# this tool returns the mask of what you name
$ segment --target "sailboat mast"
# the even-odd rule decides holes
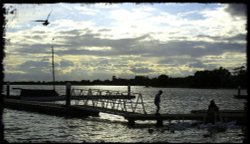
[[[52,45],[52,67],[53,81],[53,90],[55,90],[55,77],[54,64],[54,47]]]

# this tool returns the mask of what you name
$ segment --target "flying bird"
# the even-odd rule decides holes
[[[49,20],[49,16],[52,14],[50,13],[54,10],[51,10],[51,11],[48,15],[46,20],[37,20],[34,22],[44,22],[42,23],[45,27],[46,26],[49,24],[48,18]]]

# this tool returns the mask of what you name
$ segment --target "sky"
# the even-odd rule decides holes
[[[54,48],[55,55],[55,69],[56,81],[79,80],[111,80],[114,75],[118,78],[133,78],[136,76],[147,76],[151,78],[157,77],[162,74],[168,75],[170,77],[184,77],[192,75],[197,71],[217,69],[221,67],[231,70],[236,67],[242,66],[246,66],[246,55],[247,43],[246,38],[247,32],[246,28],[247,22],[246,8],[244,4],[210,3],[142,3],[138,4],[132,3],[117,3],[113,4],[103,3],[88,4],[84,3],[56,3],[54,4],[3,4],[10,11],[6,15],[5,35],[6,43],[4,47],[5,56],[3,60],[5,81],[52,81],[51,55],[52,47]],[[40,22],[35,22],[35,20],[45,20],[50,12],[49,20],[50,24],[45,26]]]

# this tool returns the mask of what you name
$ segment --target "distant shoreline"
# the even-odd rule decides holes
[[[238,89],[239,85],[243,89],[247,89],[247,75],[246,70],[242,69],[239,71],[235,71],[233,75],[229,70],[220,67],[219,69],[199,71],[195,72],[194,76],[180,77],[169,77],[168,75],[162,74],[157,77],[151,78],[147,76],[142,76],[138,75],[130,79],[118,78],[114,75],[110,81],[109,79],[103,80],[98,79],[94,80],[66,80],[46,81],[42,80],[38,81],[27,80],[21,81],[5,81],[2,83],[6,84],[8,82],[12,84],[19,85],[65,85],[68,81],[73,85],[106,85],[108,86],[113,85],[122,86],[126,85],[137,86],[154,87],[159,88],[186,88],[209,89]]]
[[[219,88],[207,87],[201,87],[203,88],[197,87],[186,87],[170,86],[153,86],[137,85],[129,85],[132,86],[141,86],[147,88],[180,88],[195,89],[230,89],[234,90],[238,88],[231,88],[223,87]],[[126,85],[112,84],[106,85],[108,84],[86,84],[88,85],[84,84],[76,84],[72,83],[73,86],[128,86]],[[13,83],[15,82],[9,84],[12,86],[21,85],[28,85],[26,86],[35,85],[39,85],[50,86],[54,84],[50,84],[36,83]],[[63,86],[67,83],[66,82],[63,84],[55,84],[55,86]],[[241,88],[241,90],[247,90],[247,88]],[[2,84],[5,85],[6,85],[6,83]]]

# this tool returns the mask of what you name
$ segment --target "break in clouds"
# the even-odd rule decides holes
[[[177,4],[163,5],[165,4],[155,4],[151,5],[141,4],[113,4],[111,9],[107,9],[109,6],[66,4],[59,4],[53,6],[43,5],[34,7],[33,11],[43,8],[47,12],[40,11],[45,15],[53,7],[53,12],[51,16],[50,25],[44,26],[33,22],[29,20],[19,20],[22,13],[27,16],[27,10],[17,4],[17,17],[9,20],[6,26],[6,38],[8,41],[5,46],[6,57],[4,58],[5,74],[5,80],[15,81],[22,80],[47,81],[51,81],[51,47],[54,46],[55,54],[56,80],[88,80],[100,79],[102,80],[111,79],[113,75],[123,78],[132,78],[136,75],[142,75],[151,77],[155,77],[161,74],[165,74],[174,77],[179,77],[193,75],[196,70],[214,69],[222,66],[229,69],[246,64],[246,21],[245,6],[236,4],[191,4],[184,6],[179,6],[184,11],[179,10],[174,15],[174,9],[178,8]],[[58,13],[65,10],[69,11],[69,13]],[[42,15],[36,11],[38,18]],[[12,16],[5,16],[9,18]]]

